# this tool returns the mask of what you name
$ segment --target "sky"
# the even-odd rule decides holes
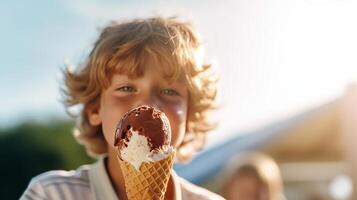
[[[22,120],[34,118],[40,120],[58,116],[63,117],[67,116],[60,101],[59,87],[61,83],[61,71],[67,63],[77,65],[85,59],[99,33],[100,28],[105,26],[111,20],[120,20],[157,15],[168,16],[178,15],[180,19],[191,21],[201,35],[206,48],[206,61],[213,64],[220,76],[220,99],[221,109],[213,115],[220,123],[220,127],[209,136],[209,144],[214,144],[237,134],[246,132],[294,115],[332,100],[342,95],[347,85],[357,79],[357,2],[350,0],[228,0],[224,1],[205,0],[191,1],[187,0],[125,1],[62,0],[16,1],[5,0],[0,2],[0,21],[2,25],[0,33],[0,70],[0,127],[14,125]]]

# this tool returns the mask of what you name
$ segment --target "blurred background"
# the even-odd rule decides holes
[[[352,0],[231,0],[221,1],[207,0],[187,1],[160,0],[144,1],[140,0],[126,1],[63,0],[15,1],[4,0],[0,2],[0,55],[1,59],[0,88],[1,93],[0,104],[0,178],[0,199],[18,199],[33,176],[51,169],[75,169],[80,165],[95,161],[86,156],[83,148],[75,142],[72,136],[74,121],[67,116],[60,101],[61,68],[68,64],[75,66],[85,59],[99,33],[99,29],[110,21],[157,15],[168,16],[177,16],[181,19],[191,21],[200,33],[206,47],[206,60],[215,66],[221,78],[221,109],[213,115],[220,123],[219,128],[210,134],[206,148],[189,165],[175,165],[177,173],[197,184],[224,195],[226,190],[229,174],[235,172],[233,161],[245,152],[259,152],[271,158],[280,170],[285,198],[290,200],[328,199],[338,200],[353,199],[353,184],[357,177],[357,94],[354,82],[357,78],[357,2]]]

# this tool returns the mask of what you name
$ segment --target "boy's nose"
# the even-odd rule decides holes
[[[154,100],[150,99],[147,99],[143,101],[139,103],[140,104],[136,106],[139,106],[144,105],[152,107],[156,109],[161,110],[159,105]]]

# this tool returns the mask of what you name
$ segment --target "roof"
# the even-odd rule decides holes
[[[325,118],[329,119],[329,117],[334,110],[336,102],[335,101],[299,114],[288,119],[280,121],[254,131],[237,134],[238,136],[232,138],[220,144],[206,150],[205,150],[194,158],[188,165],[182,165],[176,164],[174,167],[177,173],[181,176],[196,184],[202,183],[210,177],[216,175],[232,157],[240,152],[264,148],[270,154],[280,155],[284,152],[290,150],[286,147],[289,147],[290,135],[299,135],[301,129],[296,129],[299,127],[309,126],[309,122],[325,123]],[[301,140],[295,139],[295,137],[299,138],[298,136],[294,136],[293,142],[297,144],[290,147],[296,148]],[[309,135],[313,135],[314,129],[304,132]]]

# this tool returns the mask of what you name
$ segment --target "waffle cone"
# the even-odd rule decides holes
[[[125,183],[126,193],[129,200],[163,200],[165,196],[166,191],[169,178],[170,178],[171,170],[174,160],[175,154],[174,150],[168,157],[162,160],[156,162],[152,162],[144,163],[140,166],[140,171],[137,170],[129,163],[120,159],[119,160],[120,166],[124,177]]]

